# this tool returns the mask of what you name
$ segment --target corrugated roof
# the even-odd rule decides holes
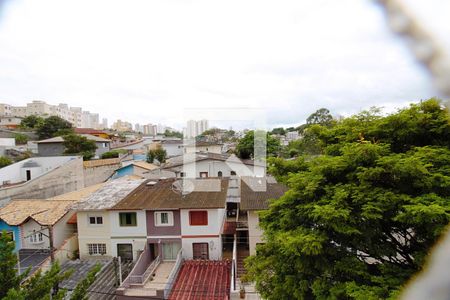
[[[114,206],[118,202],[124,198],[135,189],[143,182],[143,179],[136,179],[128,176],[106,182],[102,187],[84,199],[84,201],[76,204],[73,208],[75,210],[97,210],[108,209]]]
[[[75,201],[79,201],[93,193],[102,187],[105,183],[101,183],[99,184],[98,184],[83,188],[82,189],[67,193],[50,198],[47,200],[56,200],[60,201],[63,200],[67,201],[68,200]]]
[[[221,261],[199,260],[190,260],[184,262],[179,272],[171,292],[169,296],[169,300],[193,299],[200,300],[221,300],[230,299],[231,273],[231,262],[227,260]]]
[[[13,200],[4,207],[0,209],[0,218],[8,224],[12,226],[17,226],[25,222],[30,218],[42,225],[53,225],[67,213],[72,205],[77,202],[73,201],[45,200]]]
[[[280,197],[289,189],[285,185],[278,183],[272,179],[253,177],[242,177],[241,184],[241,191],[240,208],[243,210],[261,210],[268,209],[269,205],[269,199],[275,199]]]
[[[38,143],[60,143],[64,142],[64,140],[62,136],[58,136],[56,137],[55,137],[39,141],[36,142]],[[92,140],[98,142],[112,142],[108,139],[106,139],[92,135],[88,134],[77,134],[85,137],[89,140]]]
[[[228,183],[228,179],[208,178],[206,179],[188,179],[182,180],[168,179],[156,181],[147,180],[121,201],[116,204],[112,209],[151,209],[204,208],[224,208],[225,206]],[[187,189],[194,190],[184,196],[181,192],[181,185],[184,181]],[[149,185],[154,181],[155,185]]]

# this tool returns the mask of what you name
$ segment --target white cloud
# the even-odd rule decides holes
[[[23,104],[33,99],[43,99],[50,103],[63,102],[99,113],[111,121],[118,118],[140,123],[161,122],[181,127],[186,107],[243,107],[266,108],[270,125],[298,123],[319,107],[328,107],[333,113],[346,114],[379,104],[391,107],[431,96],[435,93],[426,74],[414,61],[407,48],[390,33],[380,9],[370,1],[353,0],[263,1],[180,1],[173,0],[159,1],[92,1],[29,1],[8,2],[0,22],[0,101],[15,104]]]

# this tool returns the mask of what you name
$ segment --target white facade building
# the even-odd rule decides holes
[[[26,117],[32,115],[40,116],[45,118],[51,116],[57,116],[71,123],[75,127],[101,129],[99,125],[99,115],[95,113],[91,113],[88,111],[84,111],[79,107],[70,107],[66,104],[61,103],[56,105],[47,104],[45,101],[35,100],[30,103],[27,103],[26,106],[13,106],[6,104],[0,104],[0,116],[5,116]]]

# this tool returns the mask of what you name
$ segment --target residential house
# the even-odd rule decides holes
[[[222,148],[223,144],[215,142],[210,142],[198,141],[194,143],[189,143],[184,145],[184,153],[208,152],[210,153],[221,154],[222,152]]]
[[[74,206],[73,210],[77,212],[77,222],[80,258],[83,259],[107,257],[117,257],[119,253],[123,258],[135,260],[144,247],[146,242],[146,219],[144,211],[126,209],[119,211],[118,210],[108,211],[141,184],[143,180],[128,176],[106,182],[102,187],[87,197],[81,202]],[[122,244],[132,244],[131,252],[128,247],[122,247]]]
[[[64,140],[62,136],[57,136],[59,137],[55,137],[43,140],[37,142],[38,146],[38,152],[39,156],[58,156],[63,155],[65,151]],[[79,134],[85,137],[89,140],[95,141],[97,148],[95,152],[95,157],[100,158],[103,153],[110,151],[110,146],[111,140],[102,138],[88,134]]]
[[[91,128],[74,128],[74,133],[79,134],[86,134],[94,136],[105,139],[109,139],[110,138],[109,134],[102,130],[95,129]]]
[[[147,151],[151,150],[155,150],[159,148],[161,148],[166,151],[167,155],[168,158],[178,156],[183,154],[183,148],[184,150],[183,141],[180,139],[154,139],[151,143],[146,145]]]
[[[15,243],[15,250],[19,255],[21,271],[25,271],[27,267],[37,268],[50,256],[50,240],[52,240],[54,249],[59,248],[67,238],[69,238],[76,230],[76,224],[70,221],[73,215],[70,208],[76,201],[50,200],[13,200],[4,207],[0,209],[0,228],[5,229],[10,232]]]
[[[37,157],[26,159],[0,169],[0,207],[6,204],[12,199],[44,199],[83,188],[84,184],[83,162],[82,157],[76,156],[54,156],[52,157]]]
[[[160,297],[166,299],[178,272],[183,260],[199,259],[204,260],[222,260],[222,234],[225,217],[225,209],[228,187],[228,179],[220,178],[190,179],[182,180],[173,178],[156,181],[147,180],[122,200],[115,205],[111,210],[119,211],[145,211],[147,240],[145,247],[129,276],[118,291],[118,299],[132,299],[136,296]],[[133,245],[130,241],[120,246],[128,249],[128,253],[133,250]],[[151,273],[155,276],[153,280],[149,280]],[[188,194],[184,188],[189,190]]]
[[[162,167],[162,169],[172,171],[176,173],[178,177],[196,178],[203,177],[215,177],[246,176],[265,176],[265,164],[256,161],[239,159],[237,156],[228,154],[204,153],[197,152],[199,153],[191,153],[169,159]]]
[[[0,128],[15,129],[19,127],[21,123],[22,119],[23,118],[18,117],[8,116],[0,116]]]

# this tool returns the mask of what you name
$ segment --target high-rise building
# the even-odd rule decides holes
[[[205,131],[209,129],[209,124],[208,120],[203,119],[198,121],[192,120],[187,121],[187,127],[183,129],[185,137],[189,138],[193,138],[201,134]]]
[[[118,119],[117,121],[112,124],[111,128],[120,132],[132,131],[133,128],[131,123]]]
[[[144,135],[155,136],[158,134],[158,125],[148,124],[143,126],[143,131]]]
[[[103,118],[102,121],[102,125],[100,126],[101,128],[99,129],[107,129],[108,127],[108,122],[107,118]]]
[[[66,104],[61,103],[57,105],[52,105],[40,100],[35,100],[30,103],[27,103],[26,106],[14,106],[6,104],[0,104],[0,116],[5,116],[26,117],[32,115],[40,116],[45,118],[51,116],[57,116],[71,123],[75,127],[102,129],[99,123],[99,115],[95,113],[91,113],[87,111],[83,111],[81,107],[70,107]]]

